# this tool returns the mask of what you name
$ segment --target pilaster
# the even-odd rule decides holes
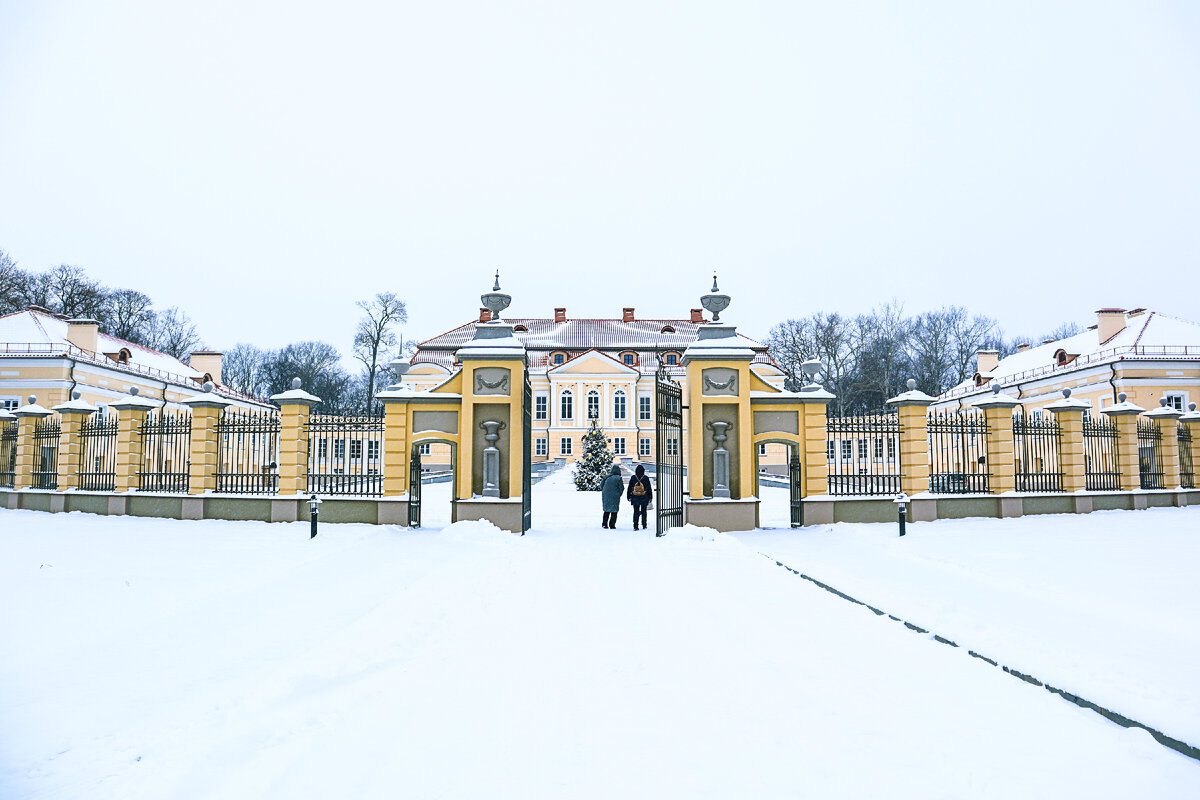
[[[1119,393],[1117,403],[1101,411],[1112,419],[1117,429],[1117,448],[1122,491],[1132,491],[1140,488],[1140,463],[1137,436],[1137,418],[1145,409],[1127,401],[1125,393]]]
[[[1193,401],[1189,406],[1189,410],[1178,421],[1179,425],[1185,428],[1190,435],[1189,449],[1190,457],[1192,484],[1189,488],[1195,488],[1195,473],[1200,464],[1200,414],[1197,410],[1197,404]],[[1181,452],[1181,461],[1184,456]]]
[[[1079,400],[1071,400],[1071,389],[1063,389],[1063,398],[1051,404],[1046,408],[1054,414],[1060,429],[1060,469],[1063,475],[1062,482],[1064,492],[1079,492],[1086,490],[1086,469],[1085,448],[1083,436],[1083,412],[1090,407],[1086,402]]]
[[[933,397],[917,389],[915,380],[909,379],[907,383],[908,391],[886,401],[887,405],[896,408],[900,431],[899,435],[901,482],[902,491],[910,495],[928,491],[930,482],[930,457],[928,437],[928,407],[935,401]]]
[[[231,404],[213,392],[213,383],[205,382],[202,393],[180,401],[191,408],[191,425],[189,487],[189,494],[201,494],[215,491],[220,444],[217,431],[217,425],[221,411]]]
[[[55,406],[53,410],[60,414],[61,422],[61,434],[58,458],[58,490],[78,489],[80,485],[80,475],[83,453],[82,426],[89,416],[96,411],[96,407],[80,399],[80,392],[75,392],[71,401]]]
[[[139,488],[139,475],[144,463],[144,444],[141,434],[141,428],[145,421],[149,412],[160,405],[138,395],[138,387],[130,387],[129,394],[110,404],[110,408],[118,412],[118,433],[116,446],[114,488],[117,493],[134,491]]]
[[[989,473],[989,485],[991,493],[996,494],[1016,491],[1016,472],[1014,450],[1013,409],[1022,403],[1017,398],[1000,393],[998,385],[992,397],[975,403],[974,407],[983,409],[987,425],[987,462]]]
[[[302,390],[300,378],[295,378],[289,391],[274,395],[269,399],[280,406],[279,470],[279,495],[302,495],[307,492],[308,482],[309,423],[313,406],[320,403],[321,399]]]
[[[1181,481],[1179,443],[1177,430],[1182,413],[1166,405],[1166,399],[1161,399],[1160,407],[1147,412],[1144,416],[1157,422],[1161,435],[1159,446],[1163,469],[1163,487],[1170,489],[1179,488]]]
[[[37,424],[54,412],[37,404],[35,395],[29,395],[28,404],[17,409],[12,413],[18,420],[17,447],[17,457],[15,465],[14,489],[32,488],[34,481],[34,475],[40,455],[37,451],[37,445],[34,438],[34,431]]]

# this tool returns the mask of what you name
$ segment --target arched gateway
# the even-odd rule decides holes
[[[385,414],[388,495],[408,494],[410,524],[420,525],[422,458],[447,467],[445,452],[453,452],[452,520],[487,519],[512,532],[529,530],[531,477],[536,464],[571,461],[580,453],[579,432],[594,422],[604,429],[616,458],[628,467],[639,461],[656,479],[657,534],[689,522],[725,530],[747,529],[758,525],[758,469],[768,467],[791,478],[793,523],[799,524],[800,496],[808,494],[802,481],[825,488],[824,443],[807,445],[805,433],[810,427],[823,433],[825,405],[831,396],[814,383],[797,393],[784,390],[784,374],[772,362],[765,347],[743,336],[720,316],[731,302],[716,286],[700,300],[711,319],[695,308],[687,320],[636,320],[633,307],[614,320],[569,320],[561,307],[552,319],[501,319],[512,298],[500,290],[498,275],[492,291],[483,295],[480,319],[421,344],[411,363],[398,364],[404,380],[379,395]],[[760,464],[759,443],[784,444],[780,463]]]

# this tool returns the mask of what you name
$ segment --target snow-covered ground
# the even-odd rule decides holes
[[[0,511],[0,797],[173,798],[307,797],[1194,797],[1200,794],[1200,765],[1155,743],[1144,731],[1124,729],[830,594],[757,555],[764,542],[683,529],[661,540],[630,530],[627,509],[616,532],[599,529],[598,496],[571,492],[566,471],[535,485],[535,531],[517,538],[478,522],[416,532],[390,527],[328,526],[311,542],[305,525],[171,521]]]

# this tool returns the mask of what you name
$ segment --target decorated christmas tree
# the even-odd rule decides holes
[[[610,473],[614,458],[608,447],[608,440],[593,418],[589,431],[583,436],[581,456],[576,462],[573,474],[575,485],[579,491],[599,491],[604,478]]]

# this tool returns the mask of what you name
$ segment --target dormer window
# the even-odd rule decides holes
[[[1071,359],[1064,349],[1059,348],[1054,355],[1056,365],[1061,366],[1068,364]]]
[[[636,354],[628,351],[621,354],[621,362],[627,366],[635,366],[637,362]]]
[[[127,348],[122,348],[117,355],[117,362],[121,364],[128,364],[131,359],[131,351]]]
[[[528,332],[528,328],[523,325],[515,325],[513,329],[516,332]]]
[[[664,363],[668,366],[676,366],[678,363],[679,354],[671,352],[673,353],[666,353],[664,356]]]
[[[670,325],[665,325],[661,328],[660,333],[675,333],[676,331],[674,327]]]
[[[555,365],[560,365],[565,363],[566,359],[566,354],[560,351],[552,353],[551,358],[551,363]]]

